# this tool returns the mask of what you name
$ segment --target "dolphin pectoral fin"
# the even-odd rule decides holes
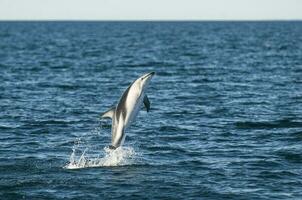
[[[101,113],[101,118],[111,118],[111,120],[113,116],[115,111],[116,107],[113,107],[111,108],[102,114]]]
[[[144,98],[143,102],[147,110],[148,113],[150,109],[150,102],[146,94],[144,97]]]

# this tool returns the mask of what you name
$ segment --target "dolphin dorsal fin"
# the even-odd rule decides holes
[[[150,108],[150,102],[146,94],[144,97],[144,98],[143,102],[146,108],[147,112],[149,112]]]
[[[112,119],[116,109],[115,105],[114,107],[112,107],[108,110],[102,114],[101,113],[101,118],[111,118]]]

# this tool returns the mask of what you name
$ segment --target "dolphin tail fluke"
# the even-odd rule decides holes
[[[116,147],[112,145],[111,145],[107,147],[110,149],[113,150],[117,149],[116,148]]]
[[[116,108],[117,107],[113,107],[111,108],[105,112],[101,114],[101,118],[111,118],[111,120],[113,116]]]
[[[150,108],[150,102],[146,94],[144,97],[144,98],[143,102],[146,108],[147,112],[149,112]]]

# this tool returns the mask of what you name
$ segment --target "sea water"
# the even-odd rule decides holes
[[[302,26],[302,22],[0,22],[0,199],[215,199],[302,199]],[[149,114],[142,108],[136,120],[126,131],[127,137],[123,146],[115,151],[108,150],[111,140],[111,120],[100,120],[100,114],[117,103],[124,90],[139,76],[150,71],[157,72],[146,91],[152,105]]]

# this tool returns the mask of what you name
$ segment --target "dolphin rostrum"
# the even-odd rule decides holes
[[[118,102],[117,106],[111,108],[107,111],[101,115],[101,118],[112,118],[112,138],[111,145],[108,147],[111,149],[115,149],[122,145],[124,142],[126,134],[125,133],[125,129],[128,128],[131,123],[135,119],[143,102],[146,109],[148,113],[150,109],[150,103],[145,91],[149,83],[155,72],[151,72],[141,76],[132,83],[125,91]]]

